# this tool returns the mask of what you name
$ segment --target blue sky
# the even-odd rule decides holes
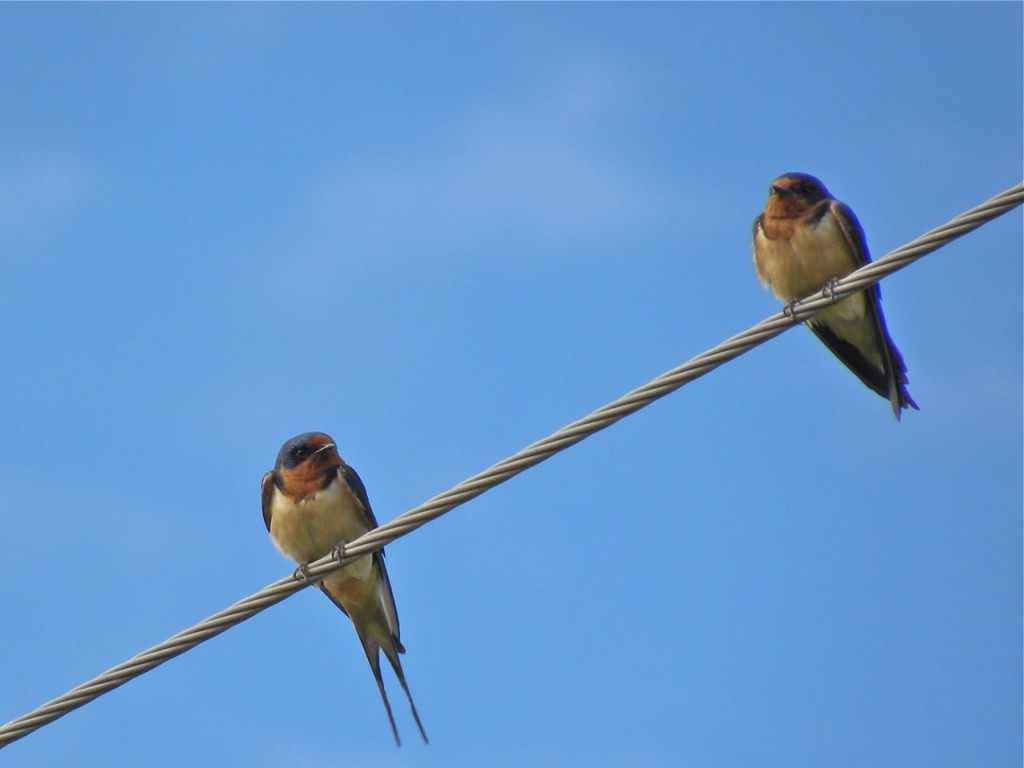
[[[6,364],[0,382],[0,569],[5,611],[0,721],[13,718],[291,571],[266,538],[257,487],[285,438],[310,429],[330,432],[365,482],[379,520],[394,516],[777,310],[751,270],[749,227],[775,174],[810,171],[856,211],[878,256],[1022,179],[1022,5],[991,4],[0,5],[0,347]],[[3,750],[5,766],[112,765],[651,766],[1020,764],[1022,710],[1022,219],[1019,209],[883,282],[884,308],[920,407],[900,422],[805,330],[798,328],[387,548],[402,625],[406,671],[432,744],[420,746],[394,677],[385,676],[407,746],[397,750],[352,627],[323,597],[308,590]]]

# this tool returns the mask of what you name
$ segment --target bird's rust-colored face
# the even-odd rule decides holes
[[[769,197],[764,210],[765,215],[775,218],[794,218],[804,215],[816,205],[829,197],[829,193],[817,178],[805,174],[792,173],[780,176],[773,181],[769,188]]]
[[[284,491],[295,500],[301,500],[316,493],[328,484],[333,477],[337,468],[343,464],[333,439],[328,434],[313,432],[300,435],[287,441],[282,447],[274,470]]]

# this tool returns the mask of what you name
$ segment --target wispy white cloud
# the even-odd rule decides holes
[[[635,95],[629,89],[629,78],[604,63],[576,64],[551,77],[546,88],[511,112],[504,100],[472,104],[452,121],[444,140],[405,151],[402,155],[335,158],[294,208],[292,226],[304,241],[305,258],[332,258],[345,264],[371,256],[375,261],[414,258],[429,254],[432,258],[476,256],[511,239],[533,247],[585,246],[689,217],[696,224],[711,217],[712,197],[689,190],[677,179],[640,159],[644,155],[625,151],[615,127]]]

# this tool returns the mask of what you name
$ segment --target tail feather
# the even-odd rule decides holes
[[[372,653],[367,648],[367,656],[383,702],[397,746],[401,746],[401,742],[392,710],[383,682],[379,661],[379,657],[375,649]]]
[[[896,419],[900,419],[901,409],[909,407],[919,411],[919,406],[914,402],[906,388],[906,368],[901,355],[887,334],[883,334],[880,342],[883,347],[883,359],[886,369],[880,369],[868,360],[856,346],[836,335],[826,323],[817,323],[812,320],[808,326],[833,354],[870,389],[890,402]]]
[[[424,743],[429,744],[429,740],[426,734],[406,680],[398,655],[398,653],[404,652],[404,649],[396,639],[396,647],[394,652],[389,652],[387,648],[382,649],[390,662],[395,673],[407,697],[411,711]]]

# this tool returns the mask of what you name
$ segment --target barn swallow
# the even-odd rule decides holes
[[[342,460],[331,437],[323,433],[312,432],[299,435],[282,444],[274,470],[265,474],[262,480],[262,508],[264,520],[272,541],[281,553],[297,562],[302,573],[309,563],[331,552],[341,553],[344,544],[377,527],[364,485],[356,472]],[[406,651],[400,640],[399,622],[382,550],[366,555],[324,577],[317,585],[332,602],[352,620],[376,681],[397,745],[401,743],[381,675],[379,651],[384,652],[406,694],[415,720],[424,742],[428,741],[406,681],[399,656]]]
[[[753,223],[753,259],[757,276],[779,299],[790,304],[818,290],[828,290],[832,283],[871,261],[863,230],[852,209],[835,199],[817,178],[803,173],[786,173],[771,182],[766,207]],[[906,366],[888,331],[881,306],[880,290],[877,284],[823,310],[809,320],[811,330],[866,386],[890,401],[895,417],[899,420],[902,408],[918,408],[906,389]]]

